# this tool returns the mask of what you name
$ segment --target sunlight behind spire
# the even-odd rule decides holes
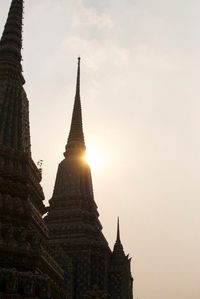
[[[86,154],[84,158],[88,163],[92,169],[93,170],[97,170],[103,167],[103,166],[106,162],[106,156],[102,149],[98,148],[94,146],[87,146],[87,149]]]

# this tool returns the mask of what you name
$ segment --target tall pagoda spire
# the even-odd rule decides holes
[[[64,154],[65,159],[61,162],[59,166],[56,180],[54,190],[54,195],[62,193],[70,194],[80,192],[85,195],[89,196],[92,202],[94,201],[93,194],[92,180],[89,166],[83,159],[85,152],[86,148],[84,139],[82,119],[81,99],[80,94],[80,57],[78,57],[78,63],[76,84],[76,88],[75,97],[72,116],[71,125],[67,143],[65,147],[66,150]]]
[[[116,258],[124,258],[125,256],[122,243],[121,244],[120,235],[120,229],[119,218],[118,216],[117,223],[117,236],[116,241],[114,246],[113,255]]]
[[[131,277],[128,257],[125,256],[120,239],[120,235],[119,218],[117,226],[117,239],[112,253],[103,234],[97,206],[94,198],[91,173],[89,165],[82,159],[85,151],[85,145],[82,124],[82,119],[80,95],[80,59],[79,57],[75,99],[69,136],[63,160],[59,164],[53,193],[45,220],[50,232],[50,246],[53,252],[58,245],[71,262],[71,268],[66,268],[64,261],[60,259],[60,264],[63,268],[70,279],[67,288],[73,292],[72,298],[79,299],[94,293],[104,294],[105,292],[111,295],[112,298],[127,299],[132,299],[130,288],[131,288]],[[120,283],[123,279],[123,284]]]
[[[82,118],[81,100],[80,97],[80,57],[78,57],[78,63],[77,76],[76,89],[75,98],[72,116],[70,132],[69,133],[68,141],[66,146],[66,150],[65,157],[67,152],[72,150],[73,148],[73,151],[78,149],[79,150],[85,150],[85,144],[83,131]]]
[[[65,158],[59,164],[53,193],[45,220],[50,232],[50,243],[53,251],[56,244],[59,244],[64,252],[72,261],[72,267],[73,275],[69,274],[73,282],[73,289],[74,291],[73,298],[76,299],[82,298],[85,293],[90,290],[96,285],[101,289],[106,289],[106,284],[105,277],[108,277],[107,268],[107,263],[109,259],[110,251],[108,244],[102,232],[102,226],[100,222],[98,210],[94,198],[91,173],[88,163],[82,158],[85,151],[85,145],[82,124],[82,117],[80,95],[80,57],[78,60],[78,67],[76,89],[70,132],[64,155]],[[62,267],[66,266],[61,262]],[[66,273],[70,270],[66,268]]]
[[[23,6],[23,0],[12,0],[8,16],[0,42],[0,119],[0,145],[10,149],[28,153],[30,156],[30,142],[29,119],[29,103],[23,88],[24,80],[22,73],[22,68],[21,64],[22,34]]]
[[[9,0],[11,4],[7,20],[0,43],[0,162],[0,255],[0,280],[3,285],[0,290],[2,298],[37,298],[55,298],[55,294],[58,299],[65,298],[64,279],[64,273],[50,254],[48,246],[48,230],[43,220],[42,215],[46,213],[46,208],[43,203],[44,197],[43,191],[40,184],[41,178],[41,172],[31,158],[30,143],[29,116],[29,103],[23,86],[24,82],[21,63],[23,4],[23,0]]]
[[[24,79],[22,75],[22,68],[21,63],[22,57],[21,53],[22,47],[22,37],[23,15],[23,0],[12,0],[7,20],[4,29],[0,42],[0,77],[8,76],[16,80],[20,80],[23,85],[25,83]]]

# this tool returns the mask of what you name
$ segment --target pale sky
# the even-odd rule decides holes
[[[200,299],[200,182],[200,58],[200,0],[79,0],[38,0],[30,1],[26,0],[25,4],[23,65],[25,78],[27,82],[25,86],[30,103],[30,113],[33,161],[44,160],[42,185],[45,193],[47,203],[52,194],[58,164],[62,159],[70,124],[75,88],[77,57],[81,55],[81,88],[84,129],[87,148],[102,152],[101,164],[92,168],[95,198],[99,211],[104,233],[112,249],[116,234],[116,218],[120,215],[121,229],[121,237],[125,251],[133,257],[132,263],[135,299]],[[10,1],[0,0],[0,30],[2,33]]]

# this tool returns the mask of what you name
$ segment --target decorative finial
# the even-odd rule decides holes
[[[120,229],[119,218],[118,216],[117,223],[117,241],[120,241]]]
[[[79,85],[80,83],[80,67],[81,57],[78,57],[78,71],[79,75],[78,73],[79,79]]]
[[[78,64],[77,77],[76,92],[76,96],[74,97],[80,97],[80,62],[81,58],[79,56],[78,58]]]
[[[81,58],[79,56],[78,59],[77,78],[76,85],[76,89],[74,105],[72,116],[71,126],[67,144],[66,147],[66,151],[64,154],[65,158],[67,154],[67,150],[70,148],[77,148],[76,149],[80,147],[81,150],[85,150],[85,146],[83,130],[82,123],[82,112],[81,108],[80,91],[80,62]]]

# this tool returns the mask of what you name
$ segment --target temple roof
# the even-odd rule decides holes
[[[29,106],[25,91],[23,90],[24,79],[22,75],[21,59],[22,39],[22,30],[23,8],[23,0],[12,0],[8,16],[0,42],[0,146],[4,146],[14,150],[25,152],[30,154],[30,143],[29,120]]]
[[[90,168],[88,164],[85,159],[85,150],[86,150],[83,131],[82,116],[81,104],[80,95],[80,58],[78,58],[77,80],[76,85],[76,90],[73,110],[70,130],[68,139],[67,144],[65,148],[66,150],[64,154],[65,159],[59,164],[55,186],[54,191],[54,195],[60,195],[64,193],[69,195],[73,194],[78,195],[82,194],[89,196],[93,201],[93,192],[91,175]]]
[[[22,57],[21,53],[22,47],[22,37],[23,15],[23,0],[12,0],[7,20],[4,29],[0,42],[0,77],[7,75],[11,78],[13,78],[16,80],[20,80],[24,84],[24,80],[22,74],[22,68],[21,63]]]
[[[79,243],[102,244],[107,246],[107,242],[101,232],[102,228],[101,224],[98,218],[99,216],[94,199],[91,172],[90,168],[85,158],[85,152],[86,150],[83,131],[80,92],[80,58],[78,58],[78,66],[75,98],[70,130],[63,161],[59,164],[52,198],[50,201],[49,213],[45,219],[49,227],[53,232],[52,238],[56,236],[56,238],[63,236],[70,242],[78,244]],[[59,224],[61,227],[57,228]]]
[[[76,89],[75,98],[72,116],[71,125],[68,140],[66,147],[66,152],[76,148],[81,148],[79,149],[85,150],[85,144],[83,131],[82,118],[81,102],[80,95],[80,56],[78,59],[77,82],[76,83]],[[63,154],[66,155],[66,154],[67,153]]]
[[[118,217],[117,226],[117,236],[113,251],[113,259],[116,260],[120,260],[125,258],[126,257],[124,252],[122,242],[121,244],[120,234],[120,230],[119,219]]]

